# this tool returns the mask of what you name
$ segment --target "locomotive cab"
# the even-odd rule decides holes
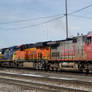
[[[84,49],[86,54],[86,58],[88,58],[85,60],[92,61],[92,32],[91,34],[89,33],[86,38],[85,41]]]
[[[86,39],[85,43],[88,45],[90,45],[92,41],[92,36],[88,36]]]

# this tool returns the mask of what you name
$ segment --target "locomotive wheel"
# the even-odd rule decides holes
[[[23,68],[23,63],[17,63],[16,66],[18,68]]]
[[[34,62],[33,64],[33,68],[35,71],[35,66],[36,66]]]
[[[79,62],[78,67],[79,72],[83,73],[84,69],[84,65],[80,63]]]
[[[88,74],[89,73],[89,69],[85,69],[86,73]]]

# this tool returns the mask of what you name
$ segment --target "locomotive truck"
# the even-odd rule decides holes
[[[15,46],[7,48],[4,48],[0,50],[0,66],[5,67],[28,68],[38,69],[49,70],[59,70],[57,71],[66,70],[71,71],[71,70],[75,71],[88,72],[92,70],[92,34],[90,31],[87,35],[83,35],[70,38],[64,40],[52,41],[44,42],[40,42],[32,44],[24,44],[20,46]]]

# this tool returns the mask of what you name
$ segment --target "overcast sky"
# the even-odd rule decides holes
[[[57,17],[60,16],[64,16],[61,14],[64,14],[65,10],[65,5],[64,1],[66,0],[0,0],[0,48],[2,48],[17,45],[28,43],[38,42],[50,40],[58,40],[65,39],[65,17],[61,18],[45,24],[42,24],[42,23]],[[79,16],[84,16],[82,17],[77,17],[73,16],[73,15],[69,16],[69,37],[76,36],[77,33],[81,33],[85,34],[92,30],[92,7],[90,7],[86,9],[78,13],[74,14],[74,15]],[[84,7],[90,4],[92,4],[92,0],[68,0],[68,13],[70,13],[74,11]],[[51,17],[39,19],[39,17],[44,17],[47,16],[53,16],[55,17]],[[32,25],[40,24],[41,23],[41,25],[36,26],[32,27]],[[87,18],[82,18],[84,17],[89,17]],[[57,16],[54,15],[59,15]]]

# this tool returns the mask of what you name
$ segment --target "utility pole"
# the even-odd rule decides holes
[[[68,37],[68,19],[67,6],[67,0],[65,0],[65,10],[66,22],[66,40]]]

